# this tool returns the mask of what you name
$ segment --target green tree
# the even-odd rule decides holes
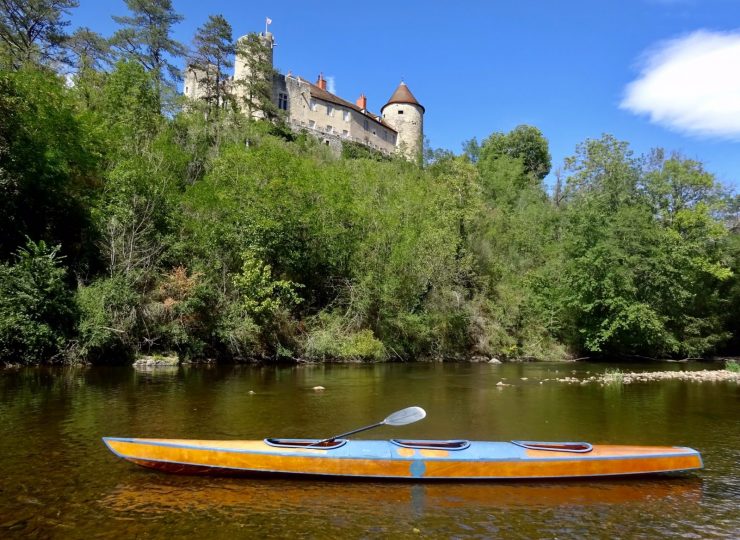
[[[722,327],[722,302],[717,293],[720,284],[730,276],[723,254],[717,247],[727,231],[708,210],[716,203],[710,194],[717,190],[716,181],[693,162],[674,157],[667,160],[654,158],[651,168],[644,167],[645,159],[634,159],[626,144],[606,136],[599,140],[591,140],[578,147],[578,154],[569,160],[568,199],[563,237],[565,260],[561,293],[564,310],[571,315],[569,342],[584,351],[608,354],[645,354],[653,356],[700,355],[712,350],[727,337]]]
[[[90,212],[90,199],[96,190],[99,144],[89,136],[90,126],[79,114],[71,92],[57,75],[45,70],[26,68],[13,72],[0,72],[0,160],[0,260],[9,258],[27,237],[45,240],[49,243],[62,245],[68,262],[80,271],[85,272],[95,265],[93,249],[95,234],[91,227]]]
[[[80,97],[85,107],[91,109],[98,105],[99,97],[102,91],[105,79],[104,67],[110,63],[111,59],[109,42],[99,34],[85,27],[77,29],[68,39],[67,46],[73,58],[74,72],[73,78],[75,91]]]
[[[37,364],[58,359],[72,333],[75,316],[72,296],[66,285],[66,271],[62,265],[58,246],[50,247],[43,241],[36,243],[28,239],[25,248],[19,248],[14,262],[10,264],[0,264],[0,361],[8,363]]]
[[[16,69],[27,62],[36,64],[67,61],[64,45],[68,37],[63,30],[71,23],[63,18],[69,14],[69,10],[78,6],[78,0],[0,0],[0,41],[5,45],[8,65]]]
[[[190,60],[190,66],[200,78],[198,84],[204,89],[206,101],[211,111],[224,107],[229,96],[225,87],[225,82],[229,79],[225,69],[233,66],[233,56],[235,52],[231,26],[222,15],[209,15],[208,19],[196,32],[193,42],[194,50]]]
[[[263,118],[270,121],[275,121],[281,119],[281,112],[273,101],[272,92],[273,80],[276,73],[270,61],[271,56],[270,45],[258,33],[250,33],[238,40],[236,46],[236,56],[245,66],[245,77],[235,80],[234,84],[238,87],[235,92],[242,97],[240,105],[248,118]]]
[[[540,130],[533,126],[521,125],[506,134],[500,132],[492,134],[482,142],[478,150],[479,159],[496,159],[504,156],[521,159],[526,173],[531,175],[537,180],[542,180],[549,172],[551,168],[551,158],[547,142]]]
[[[160,112],[163,104],[167,101],[166,92],[174,92],[174,81],[179,80],[180,70],[169,60],[185,55],[185,47],[171,37],[172,27],[183,20],[183,17],[175,12],[171,0],[124,0],[132,16],[113,16],[113,20],[123,27],[116,31],[111,41],[113,45],[124,57],[133,59],[140,63],[147,71],[152,73],[157,99],[156,112]]]

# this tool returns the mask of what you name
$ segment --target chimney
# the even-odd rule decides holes
[[[367,99],[363,92],[359,97],[356,102],[357,107],[364,111],[367,109]]]
[[[323,73],[320,73],[317,80],[316,84],[320,89],[325,90],[327,89],[327,85],[326,81],[323,77]]]

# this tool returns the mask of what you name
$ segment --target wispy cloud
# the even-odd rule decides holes
[[[336,90],[335,77],[333,76],[328,76],[326,77],[327,85],[327,90],[331,93],[336,95]]]
[[[620,107],[639,115],[647,115],[651,122],[692,135],[740,140],[740,31],[730,32],[716,32],[700,30],[683,37],[659,43],[645,54],[640,75],[637,79],[627,85]]]

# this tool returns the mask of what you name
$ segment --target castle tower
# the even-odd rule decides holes
[[[386,104],[381,109],[382,120],[397,131],[398,137],[396,146],[408,159],[417,163],[421,162],[423,134],[423,117],[425,109],[415,98],[404,82],[401,82]]]
[[[268,31],[263,33],[247,35],[240,37],[237,41],[237,51],[234,62],[234,92],[241,107],[245,97],[245,90],[244,81],[250,81],[252,77],[252,72],[257,65],[268,65],[271,69],[273,66],[273,58],[274,38],[272,33]],[[260,119],[264,116],[259,110],[253,111],[253,116]],[[256,35],[257,43],[250,42],[250,39],[254,39]]]

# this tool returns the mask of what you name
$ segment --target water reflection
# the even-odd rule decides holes
[[[608,505],[654,502],[671,498],[675,504],[697,504],[701,501],[702,481],[698,478],[657,478],[616,481],[525,483],[510,482],[498,483],[434,483],[428,484],[312,481],[181,478],[147,474],[137,481],[119,485],[100,501],[103,506],[117,512],[155,516],[171,512],[195,512],[237,514],[245,512],[294,512],[331,513],[332,509],[363,506],[363,511],[381,515],[392,513],[431,513],[446,509],[461,508],[471,511],[489,509],[503,510]]]

